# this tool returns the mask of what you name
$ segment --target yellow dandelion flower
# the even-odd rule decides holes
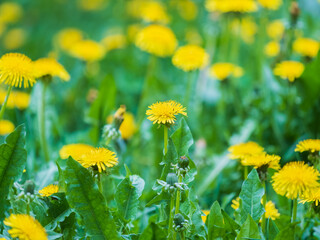
[[[198,11],[197,5],[192,1],[190,0],[179,0],[177,5],[179,14],[184,20],[189,21],[193,20],[197,17]]]
[[[12,91],[10,95],[9,96],[7,103],[7,108],[13,108],[15,107],[21,110],[25,109],[29,106],[30,100],[30,95],[27,93],[19,91]],[[0,104],[3,104],[7,93],[6,92],[6,91],[0,89]]]
[[[260,153],[258,154],[245,156],[245,157],[241,159],[241,161],[242,165],[247,166],[252,166],[255,168],[267,167],[270,168],[277,170],[280,169],[280,164],[279,164],[281,157],[276,155],[271,155],[264,153]]]
[[[70,155],[73,159],[78,160],[83,156],[81,155],[83,155],[95,149],[95,148],[91,146],[86,144],[82,144],[78,143],[79,144],[71,144],[65,145],[60,149],[59,154],[61,159],[67,159]]]
[[[275,40],[277,40],[281,39],[284,33],[285,29],[285,27],[282,21],[280,20],[275,20],[268,24],[267,29],[267,33],[269,37]]]
[[[297,78],[299,78],[302,74],[304,70],[304,66],[302,63],[295,61],[283,61],[279,63],[278,63],[274,69],[274,74],[284,79],[288,79],[291,83],[292,82]]]
[[[239,209],[240,205],[240,199],[238,196],[237,198],[232,200],[232,202],[231,207],[235,210]]]
[[[15,127],[13,123],[11,121],[7,120],[0,120],[0,135],[5,135],[9,134],[14,131]]]
[[[103,46],[100,44],[94,41],[90,40],[83,40],[78,42],[77,42],[71,47],[69,51],[71,55],[82,60],[87,61],[97,61],[103,58],[105,54],[105,50]]]
[[[312,58],[317,56],[319,49],[320,46],[318,41],[312,39],[306,38],[299,38],[293,42],[293,50],[297,53],[303,56],[310,57]]]
[[[60,188],[56,185],[53,184],[49,185],[40,190],[39,189],[39,194],[43,197],[48,197],[56,193],[58,193],[59,189]]]
[[[274,10],[278,10],[282,4],[282,0],[258,0],[258,1],[262,7],[266,8],[267,9]]]
[[[106,52],[108,52],[115,49],[123,49],[126,45],[127,39],[126,41],[126,36],[125,36],[122,34],[111,34],[113,35],[109,35],[102,39],[101,43],[105,48]]]
[[[208,65],[209,59],[209,54],[201,47],[194,45],[185,45],[187,46],[180,47],[175,53],[172,58],[172,61],[173,65],[182,70],[187,72],[203,68]]]
[[[274,57],[278,55],[280,51],[280,44],[276,41],[272,41],[268,43],[267,43],[264,49],[265,54],[270,57]]]
[[[99,172],[105,171],[107,169],[105,168],[110,168],[118,164],[118,160],[115,153],[105,148],[94,148],[96,149],[90,151],[83,155],[82,156],[78,161],[82,166],[86,168],[93,167],[93,166],[97,167]]]
[[[264,149],[263,147],[262,147],[258,144],[254,142],[248,142],[246,143],[242,143],[234,145],[228,148],[229,153],[230,151],[229,157],[232,159],[242,159],[252,155],[255,155],[263,153]]]
[[[14,23],[18,21],[21,17],[23,12],[22,8],[19,4],[12,2],[5,2],[0,5],[0,22],[7,24],[8,23]]]
[[[245,43],[250,44],[251,44],[254,42],[254,38],[257,32],[258,27],[257,26],[257,25],[253,19],[249,17],[248,17],[241,19],[241,24],[240,29],[241,37]]]
[[[20,28],[17,28],[9,30],[4,37],[3,42],[4,47],[8,50],[12,50],[17,49],[21,47],[25,44],[27,38],[27,34],[25,30]]]
[[[302,194],[304,195],[300,196],[300,203],[306,204],[304,203],[308,202],[312,202],[316,205],[314,206],[318,206],[320,202],[320,187],[319,187],[317,188],[316,188],[311,191],[307,194]]]
[[[125,111],[124,116],[123,114],[124,119],[120,126],[119,130],[121,134],[122,138],[126,140],[131,138],[137,130],[137,126],[135,122],[134,115],[130,113],[126,112]]]
[[[202,45],[203,41],[201,36],[197,30],[198,29],[192,28],[187,28],[186,31],[185,35],[185,39],[188,44],[197,45]]]
[[[243,74],[243,69],[240,67],[230,63],[215,63],[217,64],[213,64],[210,69],[210,75],[221,81],[222,81],[226,79],[231,76],[236,77],[241,77]]]
[[[318,179],[319,181],[319,172],[313,167],[309,166],[303,162],[290,162],[284,166],[281,170],[273,175],[272,180],[272,185],[276,193],[280,195],[285,196],[290,199],[294,199],[302,195],[308,194],[312,191],[319,186]]]
[[[154,23],[163,23],[165,24],[169,22],[169,17],[164,6],[159,2],[155,1],[144,1],[140,7],[139,12],[139,18],[147,22]]]
[[[176,115],[180,114],[186,116],[187,116],[186,109],[186,108],[181,105],[181,104],[171,100],[163,102],[159,102],[152,104],[146,112],[146,115],[148,115],[148,119],[154,123],[152,124],[168,124],[166,125],[174,124],[176,119]]]
[[[38,221],[31,216],[24,214],[11,214],[9,217],[4,220],[4,224],[12,228],[8,231],[8,232],[12,238],[17,238],[21,240],[47,240],[48,238],[45,230]]]
[[[205,214],[201,216],[203,222],[205,223],[208,215],[209,215],[210,211],[211,210],[202,210],[202,213]]]
[[[0,83],[4,83],[12,86],[21,88],[23,83],[24,88],[31,86],[36,82],[34,74],[33,61],[32,63],[31,59],[24,55],[19,53],[8,53],[3,55],[0,59]]]
[[[272,201],[268,201],[265,206],[265,215],[266,219],[267,219],[271,218],[274,222],[274,220],[280,218],[280,214],[276,208],[274,203]]]
[[[128,38],[130,42],[135,42],[135,39],[137,35],[141,29],[141,25],[139,24],[132,24],[128,26],[127,32]]]
[[[210,12],[219,12],[223,13],[232,12],[237,12],[241,13],[250,12],[254,12],[258,10],[257,5],[255,1],[253,0],[206,0],[206,9]]]
[[[177,44],[177,40],[174,34],[170,28],[161,25],[157,25],[153,24],[146,27],[140,30],[136,37],[135,42],[136,46],[142,50],[159,57],[165,57],[169,56],[173,54],[176,48]]]
[[[81,9],[83,10],[90,11],[100,10],[104,7],[105,7],[108,2],[109,1],[103,0],[78,0],[78,4]]]
[[[56,36],[55,38],[57,42],[58,46],[64,50],[68,51],[74,44],[82,40],[83,38],[83,34],[80,30],[73,28],[68,28],[61,30]]]
[[[295,152],[302,152],[309,151],[313,153],[314,152],[319,152],[320,150],[320,139],[308,139],[299,142],[296,147]]]
[[[39,78],[46,76],[57,77],[65,81],[69,81],[70,80],[70,76],[63,66],[54,59],[52,58],[43,58],[36,60],[34,63],[34,69],[36,77]]]

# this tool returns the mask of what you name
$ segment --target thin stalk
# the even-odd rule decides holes
[[[293,206],[292,217],[292,221],[290,222],[294,223],[296,221],[297,211],[297,198],[293,199]]]
[[[170,214],[169,221],[168,234],[167,239],[171,239],[173,226],[173,222],[174,214],[173,210],[174,206],[174,196],[176,195],[172,194],[171,196],[170,207]]]
[[[180,198],[181,194],[180,189],[177,189],[176,200],[175,212],[174,216],[175,215],[179,213],[180,205]],[[180,173],[179,176],[178,182],[181,183],[182,181],[182,176]],[[174,232],[173,239],[176,239],[176,234],[178,233]]]
[[[262,202],[264,208],[266,207],[266,203],[267,199],[266,194],[267,196],[266,187],[266,181],[263,181],[262,184],[263,185],[265,194],[263,195]],[[265,231],[266,225],[266,219],[265,214],[264,212],[262,218],[261,227],[264,234],[266,230]]]
[[[46,92],[48,85],[49,84],[43,81],[42,84],[42,88],[41,99],[39,104],[38,115],[39,125],[40,143],[43,153],[44,158],[46,162],[50,162],[48,146],[46,136],[45,116],[45,107],[46,103],[45,102]]]
[[[266,234],[266,240],[270,239],[269,238],[269,228],[270,220],[268,217],[267,221]]]
[[[244,180],[246,180],[248,175],[248,166],[244,166]]]
[[[193,72],[187,72],[187,85],[185,99],[185,107],[188,107],[189,105],[190,100],[193,87]]]
[[[7,91],[7,93],[4,101],[1,108],[0,115],[0,120],[2,120],[7,104],[11,91],[13,87],[14,86],[10,85]]]
[[[168,128],[165,124],[164,126],[164,156],[167,152],[168,138]]]
[[[27,203],[27,208],[26,206],[27,215],[30,215],[30,201],[28,198]]]
[[[184,232],[182,232],[184,231],[180,232],[180,238],[181,240],[185,240]]]
[[[98,186],[99,190],[103,195],[103,189],[101,177],[101,173],[98,171],[97,179],[98,181]]]

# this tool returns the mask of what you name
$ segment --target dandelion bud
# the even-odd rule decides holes
[[[182,227],[185,222],[185,220],[183,216],[181,216],[183,215],[179,213],[175,215],[174,218],[174,223],[176,226],[180,226]]]
[[[293,3],[292,1],[290,8],[290,12],[293,26],[294,25],[295,25],[300,14],[300,9],[298,3],[294,1]]]
[[[174,186],[177,182],[178,184],[178,178],[176,174],[174,173],[169,173],[166,178],[167,185],[168,183],[170,186]]]
[[[33,181],[31,180],[27,180],[24,185],[24,193],[27,194],[27,193],[34,194],[35,185]]]
[[[119,109],[118,109],[114,115],[114,124],[116,129],[119,129],[124,119],[124,115],[126,111],[126,107],[125,105],[121,105]]]
[[[178,164],[179,168],[181,168],[186,169],[189,165],[189,159],[185,156],[181,156],[179,161]]]

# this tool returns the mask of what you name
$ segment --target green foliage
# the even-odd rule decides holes
[[[180,127],[173,133],[171,137],[175,146],[178,156],[179,157],[188,155],[188,150],[193,143],[193,138],[189,127],[187,124],[185,119],[183,118],[181,118],[180,125]]]
[[[8,205],[7,198],[8,194],[11,187],[14,181],[18,180],[21,175],[26,163],[27,156],[27,152],[25,148],[25,136],[26,134],[24,125],[20,125],[6,138],[6,142],[0,145],[0,207],[0,222],[4,217],[4,213],[6,209],[7,203]]]
[[[225,230],[224,227],[224,220],[219,203],[216,201],[215,201],[212,206],[210,210],[210,211],[207,222],[208,222],[208,239],[211,240],[216,239],[224,235]]]
[[[118,233],[111,213],[107,206],[104,198],[98,189],[98,188],[88,170],[84,168],[70,157],[67,161],[67,165],[63,172],[64,180],[66,183],[66,194],[67,200],[71,208],[79,214],[82,218],[88,235],[93,239],[99,240],[106,239],[121,239]]]
[[[248,214],[246,220],[241,227],[239,234],[237,236],[236,240],[247,239],[261,239],[260,232],[259,234],[259,229],[257,224],[252,217]]]

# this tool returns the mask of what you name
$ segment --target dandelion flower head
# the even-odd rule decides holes
[[[69,53],[73,56],[84,61],[91,62],[97,61],[101,60],[104,56],[105,55],[105,51],[104,47],[100,44],[92,40],[84,40],[76,42],[69,50]]]
[[[59,152],[60,158],[62,159],[66,159],[70,157],[70,155],[73,159],[78,160],[85,154],[96,148],[86,144],[77,143],[79,144],[72,144],[64,145]]]
[[[243,69],[240,67],[230,63],[215,63],[217,64],[213,64],[210,68],[210,75],[221,81],[225,80],[229,77],[231,76],[236,77],[241,77],[243,74]]]
[[[288,79],[290,82],[294,82],[295,79],[300,77],[304,71],[304,66],[302,63],[295,61],[283,61],[279,63],[278,63],[274,69],[274,74],[277,76],[279,76],[284,79]]]
[[[274,57],[278,55],[280,51],[280,44],[276,41],[272,41],[268,43],[267,43],[264,49],[265,54],[270,57]]]
[[[13,123],[11,121],[7,120],[0,120],[0,135],[5,135],[9,134],[14,131],[15,127]]]
[[[255,168],[259,168],[264,167],[271,168],[276,170],[280,169],[280,164],[279,164],[281,157],[277,155],[271,155],[264,153],[258,153],[260,154],[250,155],[249,155],[241,159],[241,161],[242,165],[247,166],[252,166]]]
[[[303,152],[308,151],[313,153],[314,152],[319,152],[320,150],[320,139],[308,139],[299,142],[296,147],[295,152]]]
[[[234,12],[245,13],[250,12],[254,12],[258,10],[257,3],[253,0],[206,0],[206,9],[210,12],[219,12],[223,13]]]
[[[234,145],[228,148],[229,153],[230,151],[229,157],[232,159],[241,159],[245,158],[249,156],[255,155],[262,154],[264,150],[265,149],[258,144],[254,142],[245,142],[247,143],[242,143]]]
[[[278,10],[282,4],[282,0],[258,0],[258,1],[262,7],[266,8],[267,9],[274,10]]]
[[[313,190],[306,194],[304,194],[301,196],[300,197],[300,202],[304,204],[307,202],[311,202],[315,204],[315,206],[318,206],[320,202],[320,187],[314,189]]]
[[[268,201],[265,206],[265,215],[266,219],[267,219],[271,218],[273,221],[279,218],[280,218],[280,214],[276,208],[274,203],[272,201]]]
[[[39,189],[39,194],[43,197],[48,197],[56,193],[58,193],[59,189],[60,188],[56,185],[53,184],[49,185],[40,190]]]
[[[35,74],[37,78],[40,78],[45,76],[58,77],[63,80],[65,81],[69,81],[70,80],[70,76],[63,66],[54,59],[52,58],[43,58],[36,60],[34,63]]]
[[[308,38],[299,38],[293,42],[293,50],[297,53],[303,56],[309,57],[313,58],[316,57],[319,51],[319,49],[320,45],[318,41]]]

